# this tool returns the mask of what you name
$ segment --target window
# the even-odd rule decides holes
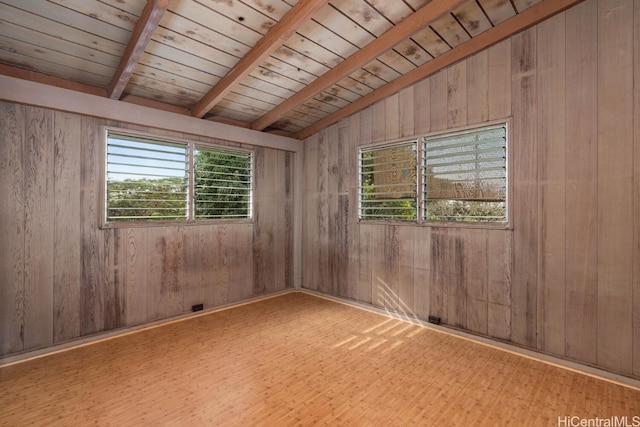
[[[252,185],[252,156],[249,152],[230,151],[208,147],[196,147],[193,143],[169,141],[117,132],[107,131],[105,217],[107,223],[128,222],[180,221],[217,219],[226,218],[231,219],[251,217]]]
[[[199,219],[212,218],[250,218],[251,200],[251,159],[249,153],[239,153],[219,151],[215,151],[208,149],[196,149],[195,154],[195,217]]]
[[[387,220],[434,221],[488,223],[507,223],[507,127],[505,123],[481,128],[423,137],[418,151],[418,140],[413,140],[359,149],[359,219],[364,220]],[[415,173],[420,164],[420,174]]]
[[[456,133],[423,138],[423,174],[422,178],[423,190],[423,205],[424,220],[435,220],[483,222],[506,222],[507,207],[506,203],[507,187],[506,162],[506,125],[479,129]]]
[[[361,149],[359,153],[360,167],[360,183],[359,187],[360,219],[382,219],[413,220],[417,219],[416,178],[416,141],[413,140],[380,147]]]

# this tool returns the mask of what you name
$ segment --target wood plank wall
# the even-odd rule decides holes
[[[640,159],[640,91],[632,79],[640,73],[640,3],[632,0],[589,0],[423,81],[305,140],[304,164],[303,287],[424,318],[431,314],[441,317],[445,324],[638,378],[640,374]],[[512,230],[437,227],[357,222],[357,146],[366,144],[511,117],[510,147],[512,151]]]
[[[98,227],[100,187],[100,154],[104,144],[101,127],[107,125],[146,131],[153,134],[233,146],[239,145],[213,139],[128,125],[80,115],[9,103],[0,103],[0,263],[0,355],[14,354],[101,332],[145,323],[189,312],[193,304],[202,303],[207,308],[293,287],[292,250],[293,187],[293,155],[285,151],[255,147],[255,220],[250,223],[231,223],[104,229]]]

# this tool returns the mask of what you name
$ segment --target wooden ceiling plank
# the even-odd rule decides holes
[[[145,51],[154,58],[158,58],[157,61],[161,61],[165,58],[173,62],[215,77],[216,81],[223,77],[228,72],[230,68],[211,61],[201,56],[196,55],[166,44],[152,40]],[[201,81],[206,82],[206,80]],[[215,84],[215,82],[210,84]]]
[[[2,22],[2,36],[11,39],[33,45],[35,49],[55,53],[63,57],[68,56],[70,61],[81,60],[84,62],[91,62],[108,67],[109,71],[106,75],[111,76],[118,63],[120,56],[102,52],[96,50],[73,42],[46,34],[37,32],[27,28],[7,22]],[[34,56],[39,58],[42,54],[39,51],[34,51]],[[67,65],[69,64],[63,60],[62,64]]]
[[[427,27],[414,34],[411,38],[419,45],[431,55],[435,57],[451,49],[448,44],[441,38],[435,33],[431,27]]]
[[[456,8],[452,13],[458,20],[469,34],[474,37],[492,27],[492,25],[487,18],[475,0],[470,0]]]
[[[88,61],[81,58],[70,57],[58,52],[42,49],[37,46],[17,40],[6,38],[0,35],[0,62],[3,62],[65,79],[95,86],[106,86],[113,71],[110,67]]]
[[[192,115],[196,117],[202,117],[238,83],[263,61],[274,52],[294,33],[298,26],[310,19],[316,12],[327,4],[329,0],[309,0],[300,2],[293,8],[262,38],[254,46],[232,69],[222,80],[193,107]]]
[[[178,1],[171,4],[169,10],[174,15],[178,15],[191,21],[213,30],[249,47],[257,43],[264,34],[254,30],[244,25],[239,20],[231,18],[223,14],[213,10],[203,5],[196,1]],[[244,12],[240,10],[238,13],[244,16]]]
[[[165,75],[173,75],[199,83],[206,85],[207,89],[202,93],[206,93],[207,90],[219,80],[219,77],[185,65],[185,64],[177,62],[147,53],[145,53],[141,58],[139,63],[144,66],[139,68],[136,72],[143,75],[153,73],[157,70],[162,70]]]
[[[67,7],[62,7],[54,2],[38,0],[3,0],[3,2],[18,8],[29,11],[40,16],[65,25],[76,28],[89,33],[126,45],[130,37],[133,26],[127,31],[96,18]],[[100,6],[92,4],[93,8]],[[82,1],[87,4],[86,0]]]
[[[213,46],[217,49],[235,57],[234,64],[249,51],[252,45],[245,44],[233,38],[233,35],[221,33],[216,29],[211,29],[206,26],[183,17],[168,10],[160,22],[160,28],[168,28],[186,38],[194,40],[206,45]],[[221,21],[227,21],[228,19],[221,17]]]
[[[383,53],[387,51],[425,26],[438,19],[463,2],[465,0],[434,0],[394,27],[390,29],[373,41],[317,79],[295,95],[285,101],[252,124],[252,129],[262,130],[286,114],[286,112],[300,105],[317,94],[355,71],[362,66],[370,62]]]
[[[128,45],[117,69],[107,90],[108,96],[112,99],[119,99],[131,77],[135,68],[152,36],[157,28],[159,23],[167,9],[170,0],[147,0],[147,2],[141,16],[136,25]]]
[[[124,29],[128,32],[132,32],[138,20],[138,17],[142,10],[137,7],[139,3],[135,2],[135,7],[131,7],[129,11],[123,10],[124,2],[119,2],[113,1],[114,4],[108,4],[102,1],[72,0],[48,0],[66,9],[76,11],[118,28]],[[40,0],[35,0],[44,3]],[[126,39],[123,44],[126,44]],[[91,33],[94,31],[88,31]]]
[[[501,23],[515,15],[516,13],[510,1],[500,0],[478,0],[481,6],[491,21],[492,25],[497,25]]]
[[[379,60],[387,64],[391,65],[391,63],[387,62],[387,58],[392,56],[388,54],[402,55],[410,65],[402,68],[396,68],[397,63],[396,61],[392,67],[403,74],[412,70],[417,66],[421,65],[433,58],[429,53],[413,40],[408,39],[402,41],[398,44],[393,49],[378,57]]]
[[[313,59],[300,54],[285,46],[282,46],[274,52],[268,59],[276,58],[312,75],[315,76],[314,79],[330,70],[331,68]]]
[[[390,83],[365,96],[359,100],[304,129],[295,135],[300,139],[305,139],[322,129],[335,123],[431,75],[503,40],[569,8],[585,0],[543,0],[525,11],[482,33],[472,39],[441,55]]]
[[[4,21],[56,37],[88,47],[98,51],[120,56],[124,53],[124,45],[86,32],[48,19],[10,6],[0,2],[0,16]]]
[[[431,24],[431,26],[447,43],[447,44],[453,48],[469,40],[471,38],[464,29],[451,14],[447,14],[442,17]]]
[[[180,107],[187,108],[192,104],[197,97],[189,96],[188,94],[184,95],[178,93],[174,90],[170,92],[166,86],[148,84],[147,86],[143,79],[141,85],[136,81],[131,81],[127,88],[127,95],[131,95],[173,105]]]
[[[536,4],[540,2],[542,0],[513,0],[513,4],[514,4],[518,11],[518,13],[520,13]]]

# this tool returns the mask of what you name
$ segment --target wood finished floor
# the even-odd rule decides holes
[[[43,425],[135,425],[236,426],[337,425],[361,426],[454,425],[558,425],[558,417],[604,418],[615,416],[640,416],[640,392],[398,320],[302,293],[292,293],[109,340],[6,367],[0,369],[0,426]]]

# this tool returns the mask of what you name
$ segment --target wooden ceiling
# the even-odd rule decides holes
[[[579,0],[143,0],[0,0],[0,73],[21,78],[239,126],[304,138],[462,59],[576,4]]]

